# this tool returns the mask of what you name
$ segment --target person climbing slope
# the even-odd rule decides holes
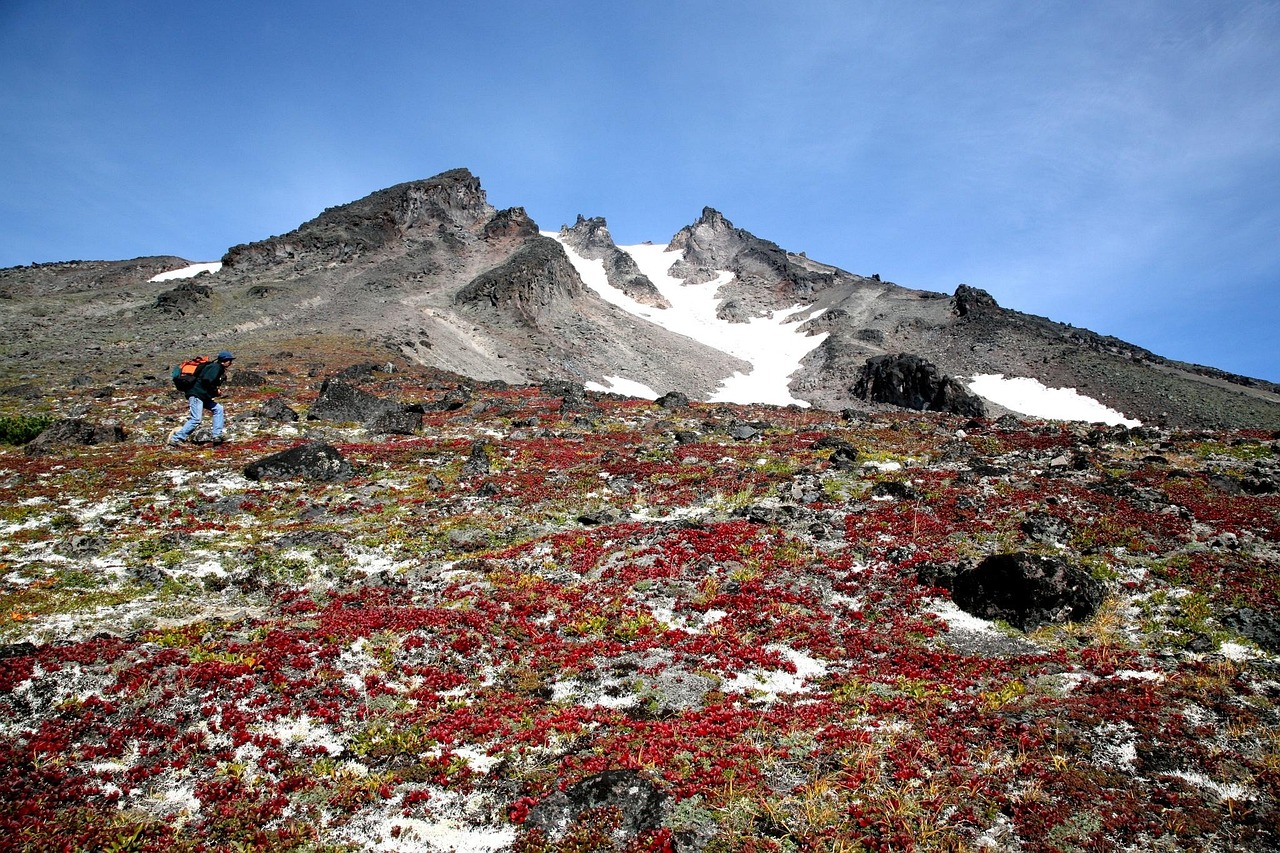
[[[212,416],[212,441],[219,444],[225,442],[225,407],[215,399],[220,393],[220,388],[227,376],[227,368],[234,360],[234,354],[225,350],[218,353],[215,359],[208,361],[195,369],[194,378],[186,392],[189,408],[188,420],[168,436],[167,447],[177,448],[187,441],[201,423],[204,411],[208,410]]]

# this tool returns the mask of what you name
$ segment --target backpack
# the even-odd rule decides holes
[[[184,393],[189,392],[196,382],[197,376],[201,368],[211,360],[206,356],[197,356],[174,367],[171,372],[171,377],[177,390]]]

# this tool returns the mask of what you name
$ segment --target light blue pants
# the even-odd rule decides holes
[[[198,397],[190,395],[189,400],[190,413],[189,418],[180,429],[171,436],[174,441],[185,441],[200,425],[205,407],[203,401]],[[225,409],[223,405],[213,400],[209,408],[212,415],[212,433],[214,438],[219,438],[223,436],[225,424]]]

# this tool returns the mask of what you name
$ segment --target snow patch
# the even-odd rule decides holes
[[[650,387],[642,383],[616,376],[605,376],[604,380],[610,384],[606,385],[595,382],[586,382],[585,389],[592,391],[619,394],[637,398],[653,400],[657,399],[660,395]]]
[[[222,262],[207,262],[193,264],[180,269],[163,272],[149,279],[149,282],[161,282],[179,279],[191,278],[205,272],[216,274],[222,267]]]
[[[561,243],[584,283],[606,301],[636,316],[752,364],[752,370],[746,374],[736,372],[723,380],[708,402],[809,406],[808,402],[792,397],[788,388],[789,377],[799,368],[802,358],[824,341],[828,333],[806,336],[798,333],[798,325],[786,322],[807,307],[799,305],[764,318],[756,317],[745,323],[731,323],[717,317],[719,287],[733,279],[731,272],[721,272],[715,280],[692,286],[669,275],[670,268],[682,255],[669,251],[662,245],[647,244],[618,247],[627,252],[671,306],[670,310],[642,304],[608,283],[603,261],[583,259],[554,232],[542,232]],[[616,384],[622,377],[605,377]]]
[[[1080,394],[1073,388],[1049,388],[1035,379],[1022,377],[1007,378],[1002,374],[974,375],[968,382],[969,390],[988,401],[1023,415],[1051,420],[1101,422],[1110,425],[1140,426],[1142,421],[1126,418],[1123,414],[1108,407],[1098,401]]]

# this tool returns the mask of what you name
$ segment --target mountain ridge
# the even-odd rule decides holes
[[[332,338],[361,352],[474,377],[522,383],[561,378],[585,384],[616,376],[661,391],[678,390],[708,400],[723,380],[748,368],[742,361],[620,310],[583,285],[566,252],[604,262],[610,285],[659,311],[663,300],[625,251],[614,244],[604,217],[584,218],[558,232],[565,245],[547,243],[524,208],[494,209],[477,177],[463,167],[379,190],[355,201],[327,209],[288,233],[228,248],[220,272],[181,283],[153,281],[153,276],[185,262],[169,257],[37,265],[0,270],[0,320],[12,334],[0,380],[45,373],[74,358],[81,342],[95,340],[95,354],[125,378],[146,370],[149,360],[190,349],[231,347],[251,357]],[[1048,387],[1073,388],[1132,418],[1177,426],[1280,428],[1280,385],[1170,360],[1114,338],[1001,307],[983,290],[962,284],[950,295],[911,288],[823,264],[738,228],[715,208],[705,207],[697,220],[675,232],[667,246],[676,258],[669,273],[693,288],[729,274],[716,293],[718,319],[741,324],[789,310],[798,334],[828,336],[805,357],[789,382],[794,397],[831,410],[876,408],[856,395],[857,377],[868,359],[897,352],[918,355],[950,378],[994,373],[1036,379]]]

